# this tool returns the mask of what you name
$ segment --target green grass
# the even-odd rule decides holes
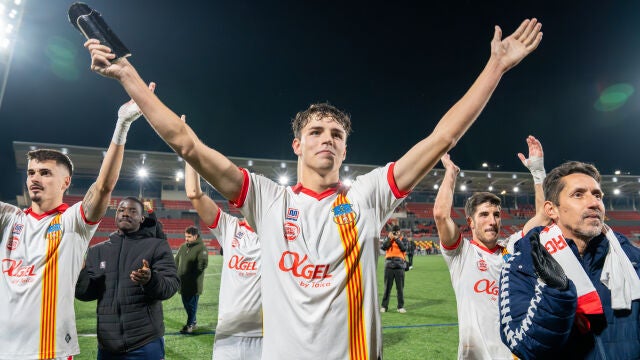
[[[457,355],[458,333],[455,296],[450,282],[448,270],[441,256],[414,256],[414,269],[406,273],[405,286],[405,307],[408,312],[404,314],[395,313],[396,305],[395,287],[392,291],[389,312],[382,314],[384,356],[385,360],[416,359],[455,359]],[[222,264],[220,256],[210,256],[205,282],[205,290],[200,299],[198,313],[198,329],[194,335],[182,335],[178,332],[187,320],[178,294],[163,303],[164,310],[166,353],[166,359],[211,359],[218,304],[219,276]],[[80,360],[96,359],[97,339],[95,335],[95,302],[84,303],[76,301],[77,328],[80,338],[81,354],[73,359]],[[384,258],[380,257],[378,269],[378,281],[380,293],[384,290],[383,283]]]

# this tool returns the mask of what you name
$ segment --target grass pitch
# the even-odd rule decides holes
[[[395,287],[392,291],[388,312],[381,314],[383,329],[384,359],[389,360],[424,359],[453,359],[457,358],[458,332],[455,297],[451,284],[447,267],[441,255],[414,256],[414,268],[406,273],[405,286],[405,307],[408,313],[402,314],[396,312],[396,302]],[[198,330],[192,335],[183,335],[178,332],[186,322],[186,316],[178,293],[163,303],[164,310],[166,359],[186,359],[211,360],[215,326],[217,319],[218,297],[222,260],[221,256],[210,256],[205,280],[204,293],[200,298],[198,312]],[[73,358],[77,360],[97,359],[97,352],[95,302],[82,302],[76,301],[75,305],[81,354]],[[382,296],[383,284],[384,258],[379,257],[378,273],[379,301]]]

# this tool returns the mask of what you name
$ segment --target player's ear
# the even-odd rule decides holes
[[[294,138],[292,144],[292,148],[294,152],[297,156],[301,156],[301,143],[300,139],[296,138]]]

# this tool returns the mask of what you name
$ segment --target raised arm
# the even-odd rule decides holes
[[[405,191],[411,190],[437,162],[443,155],[456,145],[459,140],[480,114],[497,86],[503,74],[516,65],[525,57],[537,48],[542,38],[541,24],[535,19],[523,21],[516,31],[508,37],[503,40],[501,28],[496,25],[491,45],[491,55],[484,69],[467,92],[442,118],[429,136],[418,143],[396,162],[394,169],[394,176],[399,189]]]
[[[524,234],[528,233],[532,228],[539,226],[545,226],[549,224],[551,220],[544,212],[544,194],[542,184],[546,176],[546,172],[544,166],[544,155],[542,146],[539,140],[531,135],[526,139],[529,151],[529,157],[525,158],[524,154],[518,152],[518,156],[524,166],[528,168],[532,175],[534,184],[536,215],[527,221],[522,230]]]
[[[208,226],[212,225],[214,223],[219,208],[215,202],[201,190],[200,175],[196,172],[194,168],[187,163],[185,163],[185,188],[186,194],[203,222]],[[185,119],[184,115],[181,116],[182,120]]]
[[[243,174],[230,160],[220,153],[206,146],[196,137],[191,136],[189,127],[172,111],[166,106],[145,86],[144,82],[135,69],[125,57],[111,63],[115,56],[108,47],[101,45],[97,39],[90,39],[84,44],[91,54],[91,69],[104,76],[116,79],[120,82],[128,94],[134,99],[141,109],[149,123],[164,141],[222,194],[225,198],[233,200],[237,199],[240,193],[243,181]]]
[[[87,220],[91,222],[97,222],[103,217],[105,213],[111,198],[111,194],[118,180],[123,160],[126,137],[131,124],[142,115],[141,111],[133,99],[122,105],[118,111],[118,118],[112,139],[103,161],[97,178],[86,193],[82,202],[83,211]],[[155,87],[155,83],[150,83],[146,89],[153,94]]]
[[[441,245],[448,247],[452,247],[457,240],[460,234],[460,230],[451,217],[451,211],[453,204],[453,196],[456,182],[456,178],[460,170],[451,160],[449,154],[445,154],[441,159],[442,163],[445,168],[445,175],[439,189],[435,200],[433,213]]]

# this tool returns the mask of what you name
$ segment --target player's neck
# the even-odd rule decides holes
[[[62,204],[62,200],[61,198],[53,201],[43,201],[39,203],[33,202],[32,201],[31,207],[32,211],[36,214],[43,214],[49,212],[54,209],[58,207]]]
[[[321,193],[328,189],[336,186],[339,182],[339,171],[332,171],[322,174],[318,172],[313,169],[308,168],[300,167],[298,174],[298,182],[304,186],[304,187],[317,193]]]

